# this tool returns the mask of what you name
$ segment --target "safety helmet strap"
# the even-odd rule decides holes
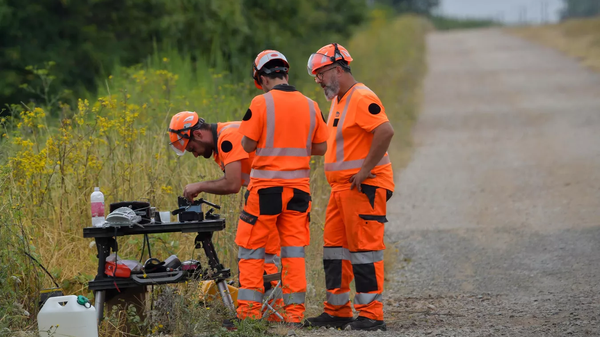
[[[338,44],[336,43],[332,43],[332,44],[334,47],[334,52],[333,56],[330,57],[331,62],[334,63],[335,63],[338,56],[341,57],[342,60],[345,61],[345,59],[343,55],[339,50],[338,48]]]
[[[281,71],[287,73],[289,69],[286,67],[280,67],[280,66],[272,68],[264,68],[260,70],[257,68],[255,64],[253,66],[255,71],[253,73],[253,79],[260,83],[259,79],[261,75],[267,75],[276,72]]]
[[[263,74],[268,74],[266,75],[280,71],[287,73],[288,69],[287,67],[275,67],[273,68],[266,68],[261,71],[261,73],[259,73],[259,76]]]
[[[191,131],[198,129],[204,124],[204,120],[200,117],[199,119],[195,125],[186,127],[179,129],[174,129],[168,128],[169,132],[177,134],[180,138],[187,139],[192,139],[192,131],[189,135],[185,133],[188,131]]]

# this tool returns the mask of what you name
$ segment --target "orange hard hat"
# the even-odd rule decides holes
[[[186,151],[187,144],[191,138],[191,132],[196,129],[198,129],[205,123],[203,119],[198,117],[197,112],[183,111],[174,115],[171,120],[168,131],[169,131],[170,145],[177,155],[182,156]]]
[[[324,46],[310,56],[308,61],[307,68],[309,75],[315,76],[318,69],[323,67],[334,63],[341,60],[346,62],[348,65],[353,60],[346,48],[336,43],[332,43]]]
[[[278,72],[285,72],[286,75],[289,70],[289,64],[285,56],[281,53],[275,50],[264,50],[258,54],[253,63],[252,75],[256,87],[262,90],[262,86],[259,80],[259,73],[268,74]],[[266,64],[273,60],[279,60],[283,61],[284,65],[283,67],[280,66],[266,69],[268,68],[263,69]]]

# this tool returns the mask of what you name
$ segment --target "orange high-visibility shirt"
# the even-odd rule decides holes
[[[371,148],[373,137],[372,131],[385,122],[389,122],[383,106],[377,95],[362,83],[357,83],[347,91],[341,99],[334,98],[331,105],[327,125],[329,130],[328,147],[325,157],[325,171],[327,179],[331,186],[333,191],[337,191],[349,189],[351,185],[349,179],[359,171]],[[377,177],[364,180],[363,184],[377,186],[393,191],[394,187],[393,174],[389,157],[387,152],[371,172]]]
[[[242,169],[242,186],[248,186],[250,179],[251,164],[256,152],[248,153],[242,147],[241,142],[243,135],[238,132],[241,122],[228,122],[226,123],[217,123],[217,129],[212,131],[215,136],[216,134],[215,145],[215,149],[213,153],[213,157],[215,161],[220,167],[223,172],[225,172],[225,166],[232,162],[241,161]]]
[[[240,133],[252,140],[257,141],[256,156],[252,163],[251,180],[249,189],[261,187],[284,186],[297,188],[309,193],[310,162],[312,143],[322,143],[327,141],[328,134],[326,125],[317,103],[302,94],[291,85],[278,85],[267,93],[255,97],[244,117],[239,129]]]

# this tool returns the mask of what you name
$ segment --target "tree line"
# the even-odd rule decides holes
[[[560,14],[561,19],[563,20],[571,18],[584,17],[589,17],[596,16],[600,14],[600,0],[563,0],[564,6]]]
[[[285,46],[304,55],[296,61],[304,64],[307,53],[335,39],[347,38],[353,29],[366,20],[371,6],[389,6],[400,12],[410,11],[424,14],[437,5],[438,0],[314,0],[292,1],[268,0],[0,0],[0,110],[8,105],[31,101],[43,101],[43,94],[23,85],[42,75],[56,87],[69,89],[60,98],[67,103],[86,93],[94,93],[99,79],[108,77],[115,66],[127,66],[140,63],[158,49],[167,48],[189,55],[192,60],[201,58],[208,61],[211,67],[235,74],[247,75],[250,71],[252,59],[260,50]],[[45,71],[50,65],[52,69],[51,76]]]

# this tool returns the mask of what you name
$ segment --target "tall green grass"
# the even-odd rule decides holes
[[[60,121],[47,120],[45,109],[30,107],[13,113],[18,117],[3,126],[4,141],[1,145],[5,157],[0,174],[0,289],[0,331],[30,330],[35,328],[38,290],[51,285],[49,279],[22,252],[28,252],[46,266],[68,294],[82,294],[94,297],[87,291],[87,282],[93,278],[97,267],[96,248],[92,240],[82,238],[82,228],[90,226],[89,196],[96,185],[105,193],[106,204],[127,200],[147,200],[159,210],[172,210],[185,185],[195,181],[219,178],[223,174],[211,160],[198,160],[190,156],[177,157],[168,147],[168,137],[165,130],[172,115],[181,110],[196,111],[209,122],[240,120],[253,96],[260,94],[249,80],[235,84],[231,75],[209,68],[204,60],[194,60],[174,52],[156,52],[145,64],[117,70],[102,82],[99,98],[80,101],[77,110],[62,105]],[[380,96],[397,131],[392,151],[395,168],[399,168],[407,157],[395,155],[410,147],[410,127],[414,121],[419,101],[419,88],[424,72],[424,36],[429,26],[419,17],[390,18],[385,12],[374,11],[371,23],[356,33],[350,41],[343,41],[355,60],[352,64],[354,76],[370,87]],[[324,280],[321,258],[324,217],[329,191],[322,169],[322,158],[316,158],[312,163],[311,185],[313,196],[311,243],[307,250],[308,298],[308,314],[318,313],[325,297]],[[214,240],[222,262],[236,273],[237,248],[233,242],[238,216],[244,202],[241,194],[227,196],[201,196],[222,206],[221,214],[228,221],[226,230],[216,233]],[[200,252],[193,249],[194,234],[163,234],[151,236],[153,255],[163,259],[174,253],[182,260],[197,258]],[[317,100],[325,114],[329,110],[320,89],[304,71],[304,63],[292,66],[296,85],[308,96]],[[214,321],[213,317],[198,309],[185,285],[171,287],[187,294],[187,300],[175,300],[182,319]],[[119,253],[122,258],[135,259],[139,257],[142,237],[119,237]],[[153,322],[144,327],[180,335],[189,332],[190,326]],[[119,334],[115,320],[107,319],[100,328],[103,336]],[[315,41],[314,50],[331,41]]]

